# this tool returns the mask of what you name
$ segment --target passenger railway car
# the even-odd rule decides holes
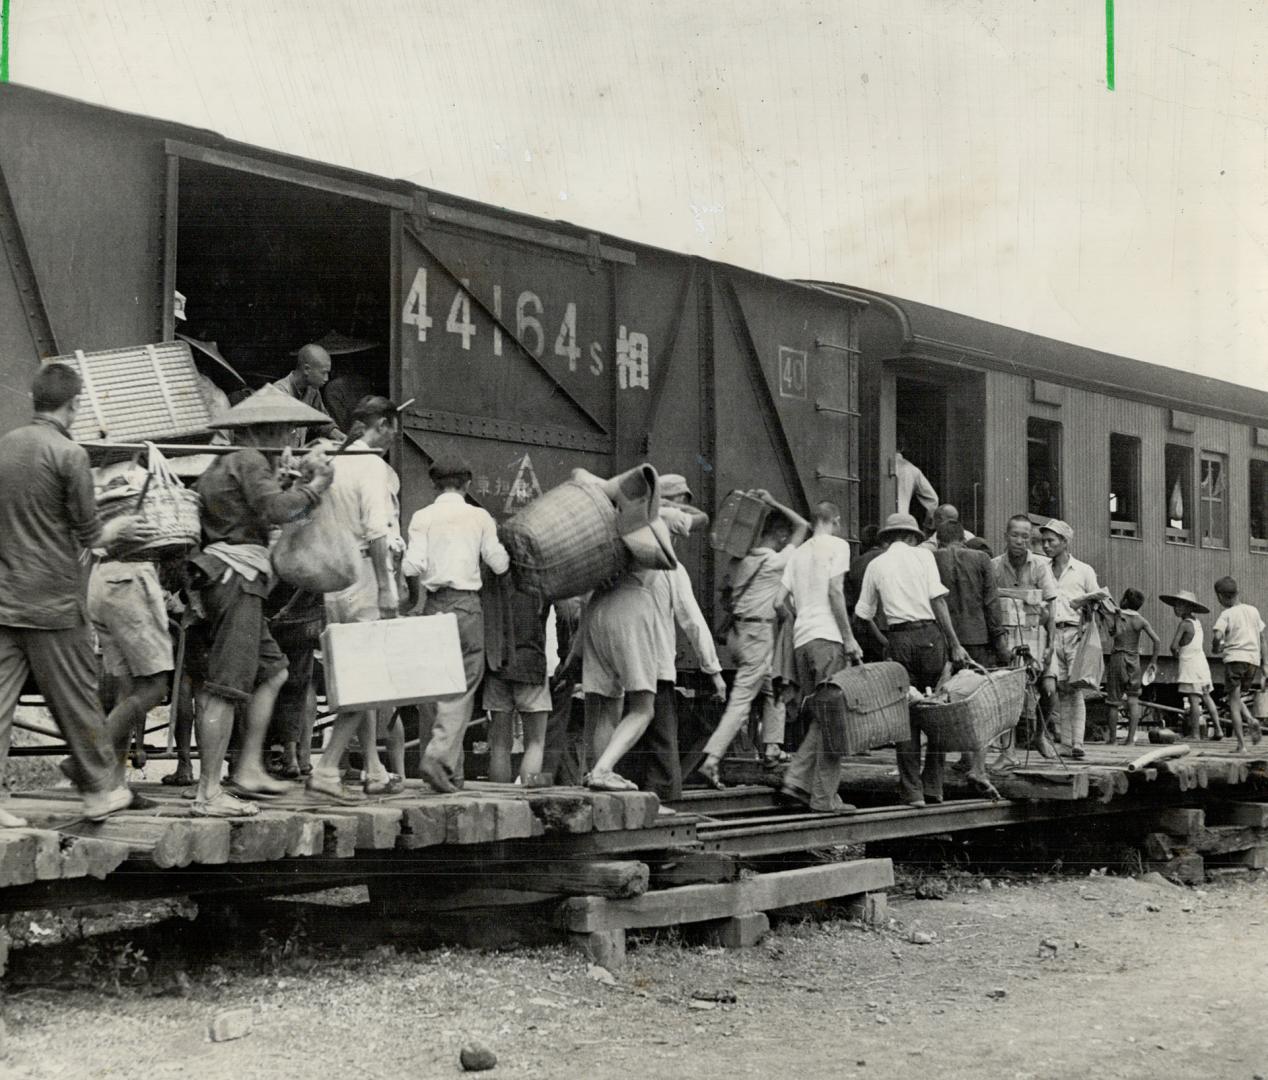
[[[803,509],[824,498],[841,504],[849,538],[893,507],[893,454],[901,448],[961,510],[966,524],[999,548],[1006,517],[1019,510],[1068,518],[1078,532],[1075,550],[1117,592],[1130,583],[1151,594],[1184,586],[1205,594],[1220,573],[1238,575],[1250,600],[1268,605],[1268,394],[1082,349],[849,286],[784,281],[378,177],[237,143],[203,130],[99,108],[14,85],[0,85],[0,236],[11,273],[0,276],[0,430],[26,418],[25,384],[41,357],[173,339],[176,332],[213,342],[253,387],[285,374],[299,345],[334,332],[350,345],[335,358],[334,375],[358,393],[372,388],[412,402],[396,454],[406,517],[432,497],[425,466],[441,447],[458,448],[475,465],[475,496],[503,518],[579,466],[609,474],[642,460],[687,476],[699,503],[710,509],[733,487],[762,486]],[[696,539],[681,553],[709,610],[723,569]],[[176,292],[185,296],[186,322],[176,321]],[[1169,622],[1152,606],[1147,612],[1165,634]]]

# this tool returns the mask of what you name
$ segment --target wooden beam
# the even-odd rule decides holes
[[[557,917],[561,926],[574,934],[642,927],[656,927],[726,918],[750,912],[771,910],[835,897],[882,890],[894,884],[892,862],[888,859],[868,859],[851,862],[827,864],[761,875],[735,883],[685,886],[653,892],[631,900],[614,900],[592,897],[573,898],[561,904]]]

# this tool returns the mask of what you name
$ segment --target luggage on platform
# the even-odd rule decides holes
[[[909,740],[910,735],[908,701],[909,677],[901,664],[888,661],[846,667],[821,683],[808,700],[807,705],[814,720],[819,725],[824,751],[836,754],[853,754],[892,743]]]
[[[357,623],[329,624],[320,636],[327,699],[333,709],[347,711],[384,707],[421,702],[465,692],[466,682],[456,616],[452,613]]]
[[[989,671],[979,677],[975,688],[964,697],[944,702],[912,702],[911,715],[928,740],[930,749],[936,751],[971,751],[983,748],[995,738],[1013,729],[1021,715],[1026,687],[1026,672],[1024,668],[1008,668]]]

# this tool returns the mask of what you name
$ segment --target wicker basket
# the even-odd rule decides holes
[[[1021,715],[1026,689],[1026,673],[1024,668],[1007,668],[988,672],[986,681],[970,696],[962,700],[937,704],[912,703],[911,714],[928,740],[930,748],[939,751],[971,751],[983,748],[995,738],[1013,729]]]
[[[617,511],[608,495],[597,484],[567,481],[545,493],[502,525],[499,535],[510,556],[512,574],[517,589],[547,601],[579,596],[608,582],[622,572],[629,564],[629,553],[617,530]]]
[[[120,495],[108,490],[98,502],[98,514],[103,523],[125,515],[135,514],[157,529],[158,535],[154,540],[115,553],[122,554],[195,547],[201,542],[200,498],[196,492],[185,487],[179,478],[172,473],[166,459],[154,445],[150,443],[146,483],[140,493],[129,490]]]
[[[824,681],[807,700],[807,707],[820,730],[824,751],[835,754],[853,754],[911,738],[907,701],[909,677],[902,665],[892,662],[880,662],[846,668]]]

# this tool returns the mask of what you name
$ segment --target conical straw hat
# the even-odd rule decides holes
[[[282,424],[297,427],[313,425],[328,425],[332,423],[330,417],[292,397],[283,391],[270,385],[257,392],[236,405],[209,426],[213,428],[239,428],[260,425]]]

